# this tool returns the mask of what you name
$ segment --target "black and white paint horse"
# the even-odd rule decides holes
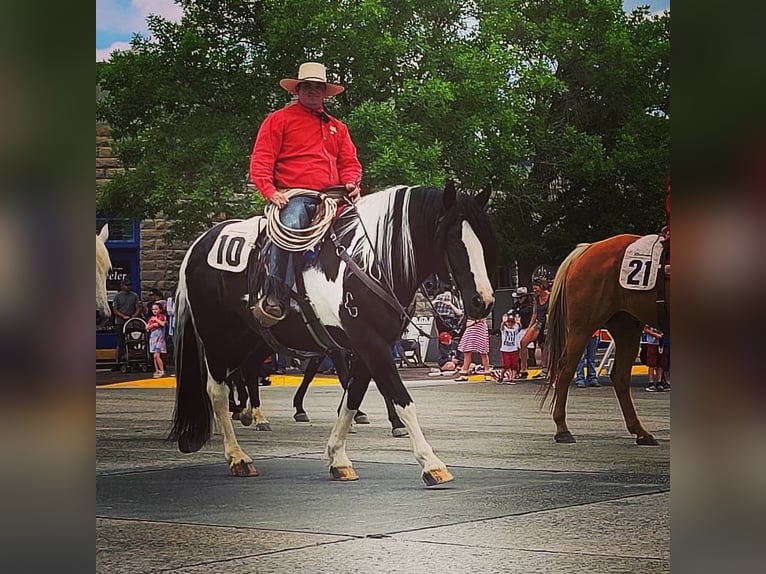
[[[176,318],[177,322],[176,347],[177,389],[173,428],[170,435],[182,452],[196,452],[211,438],[213,413],[218,421],[232,475],[257,475],[251,459],[237,442],[228,410],[227,374],[251,358],[260,363],[272,350],[260,334],[249,308],[247,275],[237,255],[247,248],[244,238],[234,244],[234,227],[223,222],[197,238],[182,261],[177,296]],[[394,187],[364,197],[335,221],[331,230],[358,266],[382,285],[390,285],[394,296],[404,308],[410,304],[420,283],[434,272],[446,279],[451,275],[463,298],[466,314],[480,319],[488,315],[495,300],[488,272],[495,269],[495,239],[485,209],[489,196],[489,189],[474,197],[458,192],[450,182],[444,190],[430,187]],[[300,275],[317,315],[333,339],[353,353],[348,393],[325,448],[334,480],[354,480],[358,477],[346,452],[346,437],[373,375],[380,392],[391,399],[408,432],[416,459],[421,466],[426,484],[433,485],[454,479],[444,463],[434,454],[419,425],[414,404],[396,369],[391,348],[404,327],[402,313],[384,302],[337,253],[341,250],[325,239],[313,260],[307,260]],[[287,316],[270,330],[275,340],[289,348],[317,353],[322,350],[306,328],[300,315],[293,306]],[[230,259],[232,272],[212,267],[222,257]],[[252,406],[259,412],[258,396]]]

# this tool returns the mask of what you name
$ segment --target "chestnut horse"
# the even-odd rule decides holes
[[[640,237],[636,235],[621,234],[592,244],[579,244],[567,257],[561,265],[555,277],[551,293],[548,317],[547,346],[549,354],[549,378],[539,392],[542,407],[552,387],[554,391],[552,411],[556,428],[555,441],[562,443],[576,443],[566,424],[566,405],[568,390],[580,358],[593,332],[605,326],[614,341],[616,353],[611,373],[611,379],[628,431],[636,436],[636,443],[640,445],[658,445],[657,441],[642,424],[636,412],[630,392],[631,369],[638,351],[642,331],[645,324],[656,326],[667,325],[669,318],[668,306],[669,288],[664,273],[659,273],[653,289],[640,291],[624,289],[619,282],[620,267],[626,248]]]

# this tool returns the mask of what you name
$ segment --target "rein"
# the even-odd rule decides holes
[[[347,265],[352,272],[368,287],[396,312],[402,317],[406,318],[405,325],[408,323],[414,326],[420,336],[430,339],[432,337],[426,333],[414,322],[412,317],[393,294],[393,286],[387,282],[383,282],[384,275],[377,259],[374,257],[376,252],[373,244],[355,205],[352,204],[350,208],[355,214],[359,224],[370,247],[374,263],[377,266],[378,274],[381,279],[380,285],[354,261],[348,253],[344,246],[340,244],[333,230],[331,231],[330,237],[336,247],[336,253]],[[381,284],[385,286],[388,290],[384,290]]]

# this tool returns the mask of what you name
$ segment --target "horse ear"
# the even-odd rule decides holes
[[[446,185],[444,190],[443,197],[443,207],[448,210],[454,207],[456,202],[456,189],[454,180],[449,180]]]
[[[491,184],[488,183],[476,197],[476,200],[479,204],[482,209],[485,209],[488,203],[490,196],[492,192]]]
[[[108,223],[106,223],[102,228],[99,233],[99,237],[103,242],[107,241],[109,236]]]

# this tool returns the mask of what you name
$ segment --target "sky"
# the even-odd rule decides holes
[[[96,61],[102,61],[108,59],[112,50],[127,49],[133,34],[138,33],[144,36],[149,35],[146,25],[146,17],[150,14],[155,14],[161,16],[170,21],[180,21],[182,14],[182,9],[172,0],[96,0]],[[670,0],[622,0],[627,12],[640,5],[649,5],[652,12],[660,12],[669,8]]]

